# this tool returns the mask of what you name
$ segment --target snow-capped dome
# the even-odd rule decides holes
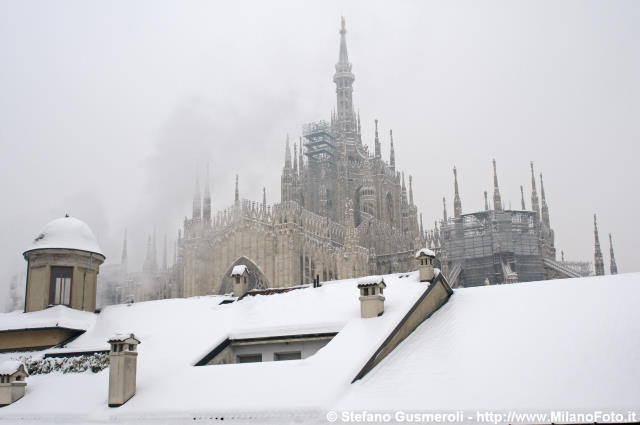
[[[105,256],[99,246],[95,236],[88,225],[75,217],[66,216],[55,220],[48,223],[40,234],[34,239],[32,245],[24,253],[38,249],[56,248],[80,250],[95,253]]]

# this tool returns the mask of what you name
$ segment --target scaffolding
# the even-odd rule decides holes
[[[334,156],[335,152],[334,136],[331,131],[331,125],[326,121],[323,120],[309,123],[303,126],[303,135],[306,140],[304,144],[305,148],[305,155],[314,160],[326,159]]]
[[[459,286],[474,286],[483,285],[487,279],[492,284],[539,280],[545,279],[545,272],[541,244],[540,228],[536,213],[532,211],[497,211],[489,210],[450,218],[442,227],[442,240],[446,253],[446,260],[450,270],[459,268],[455,276]]]

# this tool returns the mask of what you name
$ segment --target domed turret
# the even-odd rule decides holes
[[[105,261],[105,256],[99,246],[95,236],[87,224],[76,218],[67,216],[51,221],[33,241],[30,247],[22,253],[27,263],[27,284],[25,302],[25,312],[41,310],[53,305],[65,305],[78,310],[94,311],[96,306],[97,275],[101,264]]]
[[[30,247],[24,253],[34,250],[55,248],[79,250],[101,255],[104,256],[99,246],[96,238],[88,225],[79,219],[68,216],[53,220],[46,225],[43,230],[33,241]]]

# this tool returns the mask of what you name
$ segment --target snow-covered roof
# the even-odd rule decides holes
[[[245,265],[237,265],[233,267],[231,274],[231,276],[239,276],[243,274],[247,271],[247,266]]]
[[[418,282],[418,273],[385,275],[385,315],[361,320],[359,300],[353,290],[359,279],[324,283],[320,288],[306,288],[275,295],[248,297],[234,303],[221,305],[222,296],[193,297],[105,307],[92,328],[62,349],[50,349],[46,352],[108,350],[107,340],[119,329],[127,329],[145,342],[139,348],[136,396],[117,409],[107,407],[108,371],[31,376],[29,384],[30,392],[18,402],[3,408],[3,419],[43,418],[47,420],[134,423],[141,418],[147,422],[184,423],[193,418],[235,417],[234,423],[325,423],[327,411],[435,411],[487,409],[497,411],[544,409],[593,409],[623,411],[636,409],[640,394],[640,339],[632,337],[640,334],[640,274],[632,274],[458,289],[448,302],[423,323],[361,380],[350,382],[430,284]],[[305,360],[193,367],[195,363],[226,339],[234,339],[330,332],[339,332],[324,348]]]
[[[12,375],[17,372],[22,368],[24,369],[23,362],[16,360],[4,360],[0,365],[0,374],[5,376]]]
[[[426,248],[422,248],[416,252],[415,257],[416,258],[420,257],[421,255],[432,256],[430,257],[435,257],[435,252],[430,249]]]
[[[111,336],[108,341],[110,343],[116,342],[119,343],[125,343],[138,344],[141,342],[134,335],[133,333],[123,333],[119,332]]]
[[[98,254],[104,256],[95,236],[88,225],[75,217],[66,216],[54,220],[48,223],[43,230],[33,241],[31,245],[25,251],[25,253],[37,249],[58,248],[80,250]]]
[[[95,324],[97,314],[70,308],[66,306],[59,305],[42,310],[25,313],[21,311],[15,311],[8,313],[0,313],[0,332],[4,331],[26,329],[57,327],[80,330],[87,330]]]
[[[358,279],[357,284],[358,287],[372,286],[380,284],[384,284],[384,280],[383,276],[373,275],[375,276],[369,276]]]
[[[554,410],[579,411],[600,409],[617,411],[638,410],[640,397],[640,315],[640,273],[620,275],[532,282],[458,289],[446,304],[419,327],[373,370],[361,380],[354,383],[334,409],[428,411],[483,410],[504,412],[513,411],[533,412]]]
[[[385,315],[362,320],[356,285],[357,279],[327,282],[318,288],[309,287],[279,294],[247,297],[233,303],[220,305],[225,296],[208,296],[145,302],[103,307],[94,326],[61,349],[47,349],[46,353],[55,353],[109,350],[108,339],[124,328],[143,342],[138,349],[137,391],[135,396],[116,411],[108,408],[105,397],[108,385],[108,370],[95,374],[33,375],[30,380],[30,394],[17,403],[3,409],[3,415],[23,413],[83,418],[88,415],[145,417],[149,414],[183,418],[186,412],[212,412],[287,411],[292,408],[306,409],[330,404],[336,395],[344,390],[428,287],[428,283],[419,282],[418,273],[414,272],[400,278],[396,275],[385,276],[386,288]],[[339,332],[328,344],[311,357],[296,361],[194,366],[200,360],[227,339],[234,339]]]

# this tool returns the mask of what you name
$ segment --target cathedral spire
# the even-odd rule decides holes
[[[209,168],[209,164],[207,164],[206,171],[206,176],[204,194],[203,217],[204,222],[210,222],[211,218],[211,199],[210,186],[209,179],[210,181]]]
[[[297,175],[298,171],[298,159],[297,148],[297,144],[294,143],[294,160],[293,166],[294,174]]]
[[[612,243],[612,238],[611,233],[609,233],[610,251],[610,274],[614,275],[618,273],[617,266],[615,259],[613,246]]]
[[[423,238],[424,237],[424,233],[423,222],[422,211],[420,214],[420,234]]]
[[[196,175],[195,189],[193,201],[192,216],[193,219],[201,219],[201,194],[198,175]]]
[[[378,121],[379,120],[375,119],[375,157],[380,159],[381,155],[381,148],[379,139],[378,128]]]
[[[455,165],[453,169],[454,179],[454,216],[456,217],[460,217],[462,213],[461,200],[459,195],[459,191],[457,177],[457,171]]]
[[[531,201],[532,207],[531,209],[537,213],[539,218],[540,218],[540,211],[539,202],[536,189],[535,177],[534,170],[534,166],[533,162],[530,163],[531,169],[531,180],[532,190]]]
[[[393,139],[393,134],[391,129],[390,132],[390,166],[395,175],[395,155]]]
[[[521,184],[520,188],[521,192],[521,208],[522,210],[526,210],[525,202],[524,197],[523,187]]]
[[[502,211],[502,203],[500,194],[499,189],[497,173],[496,166],[496,162],[494,158],[493,160],[494,182],[494,210],[497,211]]]
[[[124,272],[125,274],[127,270],[128,257],[127,248],[127,229],[125,228],[123,243],[121,259],[121,265]]]
[[[346,39],[346,24],[343,16],[341,20],[340,39],[340,43],[339,60],[335,67],[336,71],[334,75],[333,80],[337,87],[337,116],[340,129],[347,132],[356,131],[356,120],[353,107],[352,92],[353,94],[353,83],[355,78],[351,71],[352,66],[349,62],[348,57]]]
[[[487,191],[484,191],[484,197],[485,211],[487,211],[489,210],[488,199],[488,195]]]
[[[401,176],[401,192],[403,205],[407,203],[407,189],[405,183],[405,176],[404,171],[402,171]]]
[[[550,227],[550,221],[548,207],[546,201],[544,188],[543,181],[542,172],[540,175],[541,201],[542,206],[541,209],[542,221],[545,226]]]
[[[239,180],[239,176],[237,175],[236,174],[235,189],[235,201],[236,203],[239,202],[239,183],[238,185]]]
[[[303,161],[303,144],[302,137],[300,137],[299,142],[299,149],[298,153],[299,157],[299,173],[302,174],[303,166],[304,162]]]
[[[600,246],[598,231],[596,215],[594,213],[594,263],[595,273],[597,276],[604,275],[604,265],[603,258]]]
[[[414,206],[414,202],[412,186],[412,177],[413,176],[409,175],[409,204],[412,206]]]
[[[443,197],[443,220],[445,224],[447,221],[447,216],[446,203],[446,199],[447,198]]]
[[[290,169],[291,167],[291,153],[289,140],[289,136],[287,133],[286,142],[285,161],[285,169]]]
[[[162,266],[163,271],[166,271],[167,269],[167,237],[165,233],[164,237],[163,256],[163,262]]]
[[[266,208],[267,203],[266,200],[266,189],[267,188],[263,187],[263,201],[262,199],[263,208],[267,209]]]

